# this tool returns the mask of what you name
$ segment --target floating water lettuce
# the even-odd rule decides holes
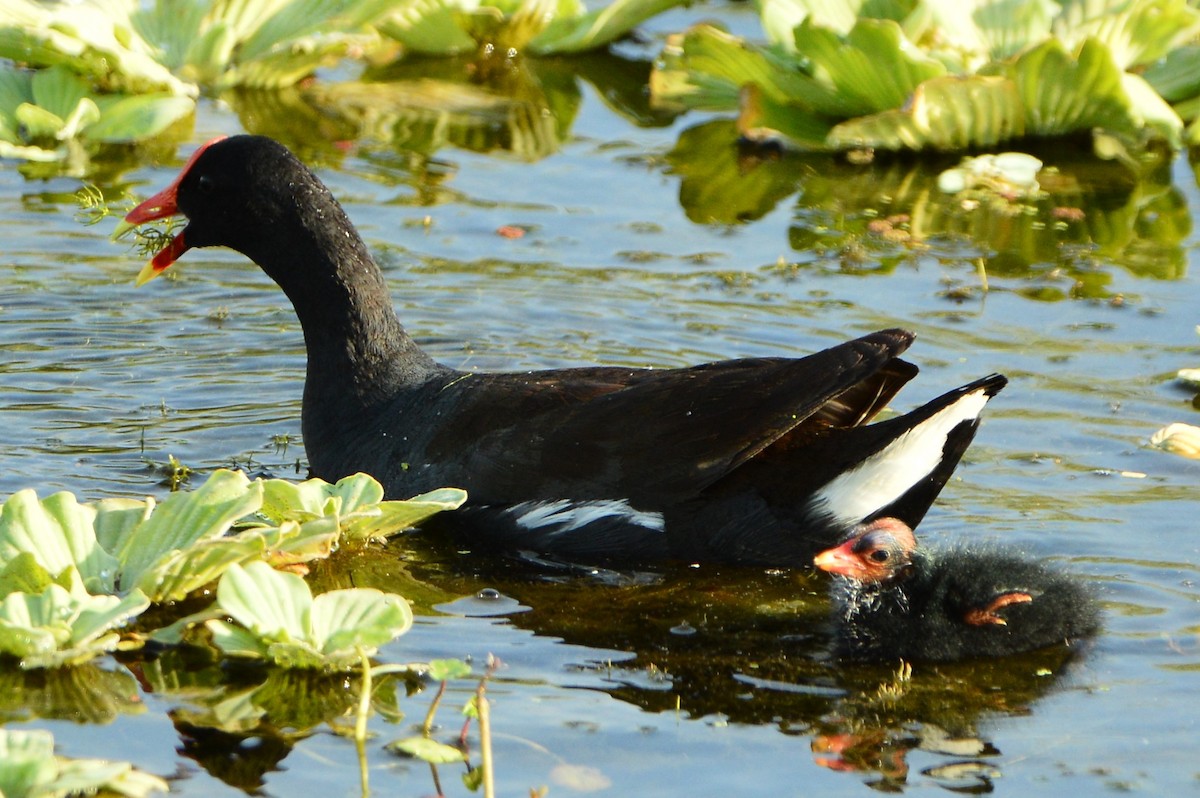
[[[1150,444],[1155,447],[1171,453],[1192,459],[1200,459],[1200,427],[1179,422],[1170,424],[1154,433],[1150,439]]]
[[[305,580],[293,574],[279,571],[260,561],[243,567],[235,565],[226,570],[217,588],[217,607],[236,621],[238,626],[214,618],[206,622],[215,643],[227,656],[269,659],[284,667],[348,670],[358,667],[363,654],[372,655],[379,646],[406,632],[413,623],[412,611],[402,597],[372,589],[354,588],[332,591],[314,597]]]
[[[331,484],[316,478],[298,484],[282,480],[265,480],[262,504],[259,514],[276,524],[294,521],[305,523],[322,518],[333,519],[343,538],[352,541],[381,538],[412,527],[433,514],[458,508],[466,499],[466,492],[456,488],[439,489],[402,501],[384,501],[384,491],[379,482],[367,475],[360,473]]]
[[[160,134],[171,125],[191,114],[195,102],[189,97],[160,92],[138,95],[102,94],[91,91],[88,81],[59,64],[35,72],[0,63],[0,156],[46,162],[83,159],[77,148],[87,143],[105,144],[141,141]]]
[[[0,652],[18,659],[22,668],[50,668],[79,663],[116,649],[120,641],[120,634],[114,630],[145,610],[151,602],[138,590],[124,597],[73,594],[57,584],[52,584],[38,594],[11,592],[0,603]]]
[[[353,475],[333,485],[315,479],[297,485],[281,480],[250,480],[240,472],[217,470],[196,491],[173,493],[160,504],[152,500],[110,499],[84,504],[65,491],[40,500],[30,489],[13,494],[0,509],[0,651],[19,658],[23,667],[54,667],[79,662],[115,649],[121,640],[117,629],[155,603],[179,600],[241,564],[254,563],[270,568],[263,560],[290,565],[328,554],[343,535],[355,541],[394,534],[441,510],[456,507],[466,498],[462,490],[445,489],[425,494],[410,502],[385,502],[381,485],[366,474]],[[327,598],[318,603],[321,611],[337,614],[362,612],[362,608],[346,596],[342,606]],[[333,635],[333,651],[341,649],[340,637]],[[316,630],[328,618],[317,613]],[[354,645],[371,645],[356,638]]]
[[[16,730],[0,729],[0,794],[8,798],[57,798],[74,795],[102,792],[137,798],[156,792],[168,792],[168,785],[162,779],[138,770],[128,763],[94,759],[73,759],[55,756],[53,734],[43,730]]]
[[[646,19],[680,4],[685,0],[618,0],[590,12],[580,0],[415,0],[401,4],[376,24],[381,32],[403,44],[408,51],[443,56],[475,52],[494,53],[501,56],[518,52],[539,55],[576,53],[600,48],[629,33]]]
[[[738,108],[740,134],[750,138],[778,138],[805,150],[952,150],[995,146],[1014,139],[1106,131],[1136,147],[1158,138],[1177,148],[1184,139],[1180,111],[1196,116],[1200,82],[1183,78],[1200,58],[1166,58],[1200,31],[1200,13],[1183,0],[1070,0],[1060,5],[1042,0],[918,0],[912,3],[869,3],[827,4],[797,0],[771,0],[762,4],[762,22],[771,42],[766,46],[752,45],[713,26],[703,24],[670,39],[651,79],[652,98],[659,104],[691,108]],[[1174,109],[1156,89],[1170,89]]]

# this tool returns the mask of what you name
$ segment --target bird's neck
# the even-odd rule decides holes
[[[289,227],[289,240],[276,242],[271,251],[259,251],[250,256],[279,284],[291,301],[301,325],[308,355],[308,370],[305,393],[305,408],[337,406],[343,412],[365,411],[384,403],[407,385],[421,384],[443,368],[419,348],[398,320],[382,273],[336,202],[317,209],[318,219]]]

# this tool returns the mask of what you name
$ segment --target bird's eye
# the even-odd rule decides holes
[[[215,187],[214,181],[207,175],[201,175],[198,180],[197,185],[200,190],[205,193],[211,193]]]
[[[883,549],[875,549],[869,555],[871,560],[877,563],[885,563],[889,558],[889,553]]]

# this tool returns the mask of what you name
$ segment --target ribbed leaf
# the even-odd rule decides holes
[[[567,53],[581,52],[602,47],[631,32],[644,21],[666,10],[682,4],[687,0],[616,0],[604,7],[576,18],[557,17],[529,43],[529,51],[538,54]]]
[[[53,577],[70,568],[76,569],[86,588],[95,592],[106,592],[112,588],[118,564],[116,559],[98,544],[93,527],[96,511],[89,506],[79,504],[72,494],[65,492],[57,493],[39,502],[33,490],[24,490],[11,495],[0,510],[0,562],[5,562],[24,552],[32,553]]]
[[[372,654],[377,648],[408,631],[413,623],[413,613],[407,602],[399,596],[386,594],[375,589],[353,588],[331,591],[314,598],[311,612],[312,630],[311,643],[328,657],[353,657],[359,647]]]
[[[394,0],[295,0],[282,5],[263,21],[243,43],[238,57],[244,62],[265,56],[275,48],[286,42],[319,33],[354,32],[360,27],[377,19],[394,4]]]
[[[1147,67],[1142,76],[1166,101],[1174,103],[1200,96],[1200,45],[1192,44],[1175,49],[1160,61]],[[0,101],[0,112],[4,104]]]
[[[361,540],[386,537],[417,525],[422,521],[440,512],[456,509],[466,501],[467,493],[461,489],[443,488],[403,501],[388,501],[343,517],[342,522],[343,537],[350,540]]]
[[[60,65],[37,71],[31,79],[32,100],[34,104],[65,120],[74,112],[79,103],[89,92],[86,82]]]
[[[262,562],[251,562],[244,567],[237,565],[230,567],[221,578],[217,593],[217,604],[240,624],[266,642],[286,641],[290,640],[307,641],[311,639],[311,619],[312,595],[304,580],[294,574],[277,571]]]
[[[281,537],[279,528],[258,528],[241,532],[236,535],[200,541],[191,544],[185,549],[168,553],[161,557],[138,578],[137,586],[157,602],[180,600],[189,593],[217,580],[230,566],[263,558],[277,543]]]
[[[200,34],[203,21],[211,3],[206,0],[171,0],[167,2],[139,3],[130,15],[130,25],[147,42],[157,48],[157,57],[162,64],[173,70],[179,70]]]
[[[1007,58],[1030,45],[1046,39],[1060,7],[1054,0],[992,0],[988,2],[959,4],[967,8],[973,8],[972,19],[986,45],[989,55],[993,58]],[[960,0],[948,0],[956,3]]]
[[[1130,102],[1122,86],[1122,75],[1105,46],[1094,39],[1086,39],[1074,56],[1057,39],[1051,39],[1025,53],[1004,70],[1016,84],[1026,110],[1025,124],[1028,135],[1057,136],[1099,127],[1122,133],[1136,133],[1137,127],[1129,112]]]
[[[0,63],[0,119],[11,121],[15,119],[16,108],[23,103],[33,103],[32,86],[32,73]]]
[[[144,500],[139,500],[124,498],[111,498],[102,500],[89,505],[95,512],[93,527],[97,542],[108,552],[119,551],[125,544],[126,538],[144,521],[151,515],[156,503],[152,497],[148,497]]]
[[[477,46],[475,39],[459,24],[460,4],[455,0],[410,0],[402,3],[388,16],[376,25],[383,34],[402,43],[407,50],[430,55],[450,56],[475,50]]]
[[[219,81],[231,62],[238,42],[236,31],[224,21],[218,21],[193,40],[184,55],[181,74],[197,82],[211,85]]]
[[[138,141],[158,135],[171,125],[192,113],[196,104],[191,98],[161,93],[126,97],[104,104],[97,120],[86,132],[89,139],[104,142],[129,142]]]
[[[680,37],[673,38],[657,64],[651,82],[652,99],[658,102],[677,102],[692,108],[720,108],[713,100],[723,101],[726,109],[736,104],[741,87],[747,84],[756,84],[767,99],[783,104],[790,104],[840,118],[849,115],[853,104],[840,97],[832,85],[815,80],[799,71],[796,65],[764,49],[752,47],[741,40],[711,25],[696,25]]]
[[[217,605],[246,629],[241,633],[223,622],[210,620],[206,624],[214,634],[214,641],[227,652],[247,656],[267,656],[283,667],[324,668],[342,669],[356,667],[363,651],[372,652],[380,645],[407,631],[412,625],[412,612],[404,598],[372,589],[335,590],[314,598],[304,580],[294,574],[276,571],[261,561],[242,566],[233,566],[222,576],[217,593]]]
[[[1175,47],[1193,38],[1200,29],[1200,13],[1184,0],[1129,0],[1125,2],[1105,2],[1101,0],[1068,0],[1055,26],[1055,32],[1069,49],[1088,39],[1093,39],[1107,46],[1116,64],[1123,69],[1138,65],[1152,63],[1163,57]]]
[[[945,74],[946,70],[941,63],[925,55],[905,37],[899,25],[889,20],[860,20],[845,38],[806,21],[795,30],[796,53],[811,62],[813,75],[831,84],[841,102],[834,108],[815,107],[817,110],[842,116],[854,116],[901,107],[921,82]]]
[[[32,140],[48,138],[56,138],[65,125],[65,120],[53,113],[39,106],[28,103],[23,103],[17,107],[15,115],[16,120],[24,130],[26,136]]]
[[[828,143],[834,150],[870,147],[887,150],[954,150],[974,146],[989,147],[1025,134],[1024,112],[1016,85],[1005,78],[976,76],[969,78],[942,77],[925,82],[917,90],[907,108],[853,119],[838,125],[830,132]]]
[[[120,637],[110,631],[145,610],[150,604],[143,594],[135,592],[123,598],[72,593],[55,583],[39,594],[11,593],[0,602],[0,651],[20,659],[22,668],[56,667],[81,662],[114,649]]]
[[[311,479],[297,484],[281,479],[264,480],[263,485],[263,501],[260,514],[277,524],[287,520],[305,520],[330,513],[329,499],[336,500],[331,510],[336,513],[348,513],[384,500],[384,491],[379,482],[368,475],[360,473],[342,479],[332,485],[320,479]]]
[[[186,549],[200,541],[220,537],[228,531],[233,522],[257,510],[262,500],[261,482],[252,483],[240,472],[218,470],[201,487],[191,493],[175,493],[164,500],[147,520],[126,536],[121,549],[115,553],[121,564],[121,587],[139,585],[151,595],[158,592],[142,584],[142,575],[149,571],[164,557],[176,551]]]

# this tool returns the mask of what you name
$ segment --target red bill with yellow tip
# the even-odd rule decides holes
[[[137,225],[178,215],[177,195],[178,187],[198,159],[208,147],[227,137],[221,136],[209,141],[202,145],[194,152],[177,177],[169,186],[148,198],[137,206],[126,215],[125,222],[131,225]],[[135,284],[140,286],[162,273],[188,249],[184,232],[180,232],[144,266],[135,280]]]

